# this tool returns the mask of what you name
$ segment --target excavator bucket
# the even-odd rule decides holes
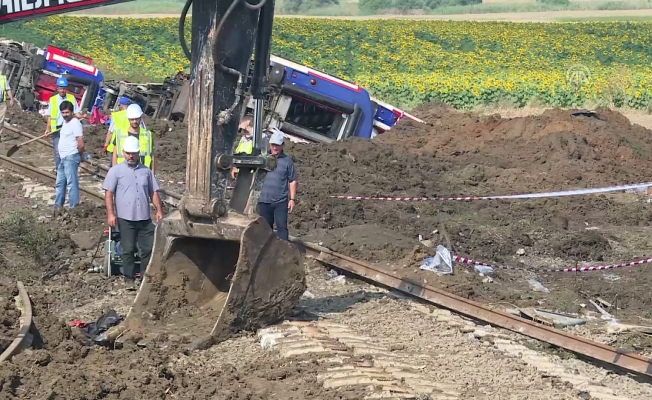
[[[301,253],[292,243],[279,239],[260,216],[235,215],[214,222],[209,220],[206,224],[188,223],[179,211],[175,211],[157,223],[153,252],[137,296],[123,326],[130,330],[141,331],[140,337],[148,337],[158,341],[170,341],[193,344],[195,348],[214,344],[224,340],[237,331],[255,329],[281,320],[298,302],[306,287]]]

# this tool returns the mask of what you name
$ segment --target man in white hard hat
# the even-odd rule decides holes
[[[141,143],[133,136],[127,136],[121,145],[124,161],[115,165],[109,169],[103,185],[105,192],[105,202],[107,210],[107,222],[112,227],[118,227],[123,251],[123,272],[127,289],[136,289],[134,255],[138,246],[140,250],[140,276],[143,277],[150,258],[153,246],[155,228],[151,218],[150,199],[156,209],[155,223],[163,217],[163,210],[159,192],[160,188],[152,171],[140,162],[140,153]]]
[[[269,141],[271,155],[277,159],[277,167],[272,171],[267,173],[263,185],[260,195],[258,206],[260,215],[265,219],[272,229],[276,223],[278,237],[284,240],[289,240],[289,235],[287,226],[288,214],[294,209],[296,197],[297,183],[295,168],[292,158],[283,152],[284,136],[281,131],[276,130],[271,137]]]
[[[155,161],[153,153],[153,136],[149,130],[142,125],[142,120],[143,112],[140,106],[134,103],[128,106],[126,112],[126,117],[129,122],[128,128],[123,127],[116,127],[116,144],[114,148],[113,155],[112,165],[116,165],[124,161],[123,155],[122,144],[127,137],[131,136],[137,138],[140,144],[140,162],[150,169],[155,173]]]

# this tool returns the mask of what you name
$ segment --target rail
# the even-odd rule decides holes
[[[8,360],[16,354],[23,348],[23,344],[29,339],[29,331],[32,325],[32,315],[33,317],[31,302],[28,294],[22,282],[18,280],[17,285],[19,293],[18,298],[19,301],[18,306],[21,312],[20,323],[20,329],[18,334],[6,350],[0,354],[0,364],[3,362]]]
[[[313,243],[305,242],[292,236],[291,241],[299,246],[307,257],[311,258],[340,270],[350,273],[377,286],[395,289],[408,295],[472,318],[545,342],[629,372],[652,378],[652,360],[639,354],[628,352],[597,342],[509,314],[491,309],[484,305],[404,277],[399,276],[381,267],[349,257]],[[30,174],[44,176],[51,180],[56,180],[54,176],[4,156],[0,156],[0,160],[10,163]],[[5,127],[12,131],[30,138],[34,136],[12,127]],[[92,196],[103,199],[102,195],[79,188]],[[180,199],[180,195],[165,193],[171,197]],[[106,166],[95,164],[97,167],[108,170]],[[42,141],[51,147],[50,143]]]
[[[56,176],[50,174],[5,156],[0,156],[0,160],[4,161],[15,166],[36,179],[43,177],[56,182]],[[11,126],[5,123],[5,129],[23,136],[30,139],[35,139],[36,136]],[[104,197],[99,194],[80,187],[80,191],[104,202]],[[87,163],[106,172],[110,169],[108,166],[99,163],[93,160],[88,160]],[[160,189],[164,195],[179,201],[183,197],[179,194]],[[80,164],[80,168],[92,174],[97,175],[102,178],[105,177],[96,171],[82,164]],[[53,148],[53,144],[43,139],[39,139],[35,141],[51,148]]]
[[[622,350],[531,321],[503,312],[493,310],[484,305],[404,277],[399,276],[382,267],[354,259],[313,243],[305,242],[292,236],[291,241],[297,244],[308,258],[314,259],[337,269],[348,272],[376,285],[395,289],[406,294],[466,316],[475,319],[542,341],[608,364],[623,370],[641,375],[648,378],[652,378],[652,359],[633,353]]]

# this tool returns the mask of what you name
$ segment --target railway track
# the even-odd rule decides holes
[[[291,238],[302,250],[306,256],[377,286],[393,289],[433,305],[444,308],[476,320],[484,321],[490,324],[563,348],[572,352],[646,378],[652,378],[652,360],[638,354],[622,351],[616,348],[509,314],[491,309],[484,305],[397,275],[385,269],[332,251],[316,244],[302,241],[297,238]],[[104,197],[101,188],[101,180],[108,167],[92,161],[91,167],[83,166],[85,172],[80,189],[92,199],[103,201]],[[47,167],[36,167],[25,162],[25,156],[11,157],[0,156],[0,161],[21,173],[39,180],[43,180],[53,183],[56,177],[46,171]],[[6,130],[27,138],[36,137],[15,127],[5,126]],[[166,195],[177,201],[182,197],[178,194],[167,191]],[[53,148],[49,142],[39,139],[37,142]],[[51,166],[52,156],[48,154],[49,162]]]

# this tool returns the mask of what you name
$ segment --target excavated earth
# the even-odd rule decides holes
[[[518,194],[649,181],[652,173],[652,131],[632,124],[620,113],[600,108],[595,115],[572,116],[570,111],[555,109],[538,116],[512,119],[456,112],[436,103],[413,111],[429,124],[425,125],[402,121],[393,131],[373,140],[353,139],[331,145],[288,145],[286,151],[294,157],[299,173],[299,202],[290,217],[291,234],[322,244],[347,255],[384,265],[412,279],[417,278],[470,299],[503,306],[531,306],[578,312],[589,299],[602,298],[617,306],[613,311],[620,320],[649,320],[652,295],[646,266],[579,274],[544,273],[540,269],[619,262],[648,257],[651,212],[643,196],[627,193],[532,200],[456,202],[384,202],[337,200],[330,195],[449,196]],[[2,215],[25,210],[34,214],[47,237],[54,237],[56,248],[48,262],[35,263],[13,238],[0,235],[4,264],[0,273],[0,336],[12,336],[18,315],[4,299],[19,278],[27,284],[34,306],[36,328],[31,350],[21,354],[0,368],[0,398],[97,399],[101,398],[358,399],[361,393],[324,390],[316,379],[317,365],[295,363],[262,353],[254,339],[247,334],[214,347],[215,357],[166,351],[155,349],[138,349],[133,343],[118,351],[90,345],[78,329],[68,326],[74,319],[93,321],[110,307],[124,316],[133,300],[133,294],[124,290],[118,280],[87,273],[87,268],[96,261],[94,246],[81,248],[69,235],[81,232],[102,232],[105,227],[104,209],[88,204],[53,221],[48,215],[49,208],[21,198],[18,180],[4,172],[0,184]],[[187,135],[184,125],[155,121],[148,124],[155,134],[160,179],[184,179]],[[424,258],[434,255],[437,244],[445,245],[453,254],[521,268],[515,271],[497,270],[490,281],[458,263],[454,275],[440,276],[418,268]],[[37,133],[44,131],[44,119],[30,113],[8,112],[10,122]],[[86,147],[99,159],[107,126],[87,128]],[[403,326],[409,323],[384,313],[382,326]],[[551,292],[533,292],[526,280],[535,278]],[[376,312],[368,308],[366,319]],[[430,243],[419,243],[419,235]]]

